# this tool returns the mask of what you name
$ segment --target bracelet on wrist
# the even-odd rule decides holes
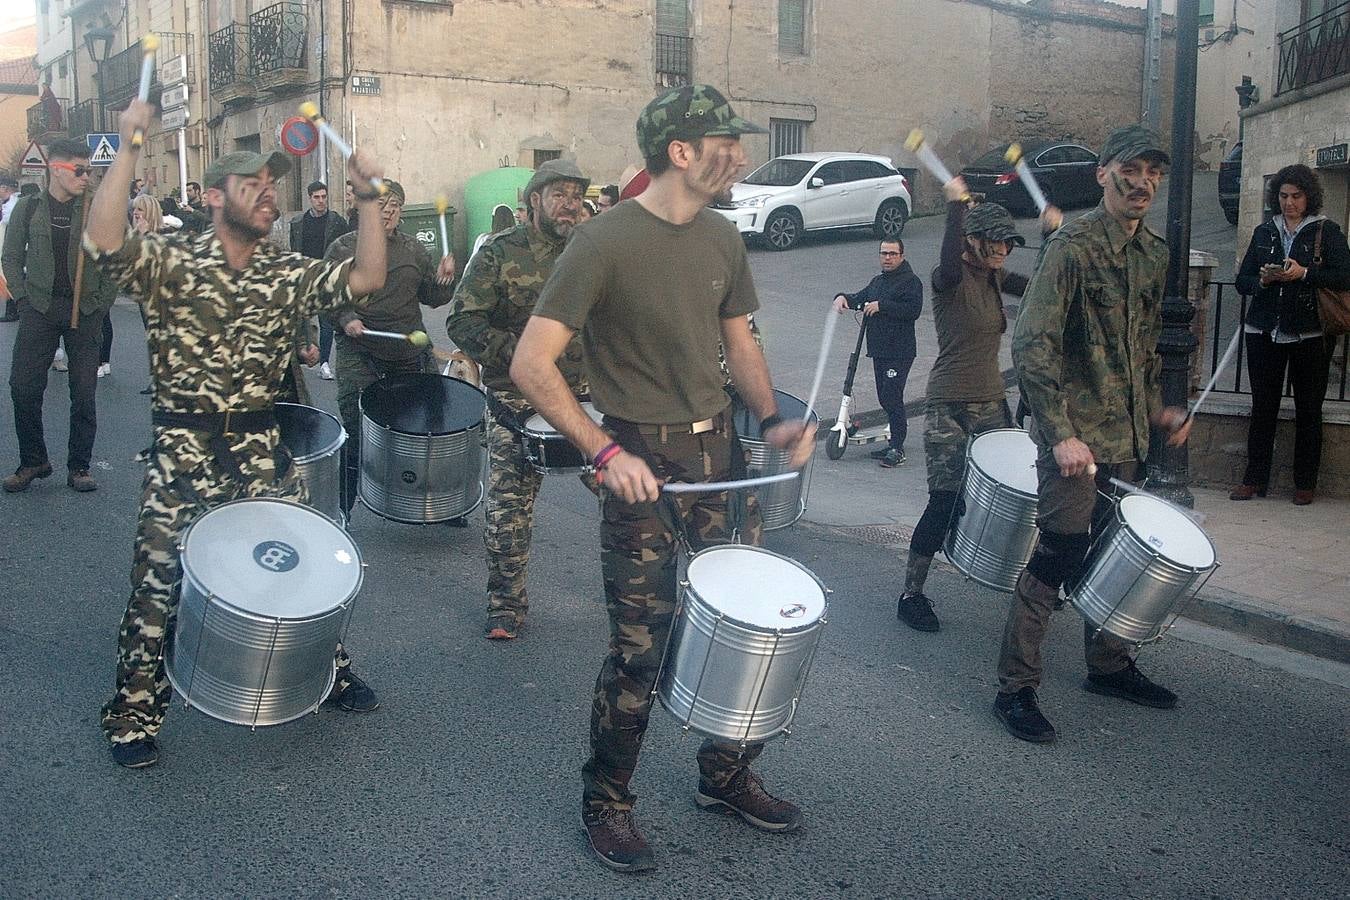
[[[613,458],[619,454],[623,449],[618,442],[611,442],[595,454],[592,463],[594,469],[598,472],[603,470]]]
[[[353,191],[353,198],[359,202],[364,202],[375,201],[379,199],[382,194],[377,190],[373,190],[365,193]]]
[[[782,416],[776,412],[761,420],[760,425],[760,434],[762,435],[775,426],[782,423],[784,420]]]

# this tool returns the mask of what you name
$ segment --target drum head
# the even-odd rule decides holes
[[[228,502],[204,514],[189,528],[183,544],[182,561],[185,575],[190,576],[203,590],[238,609],[263,616],[302,620],[330,611],[354,595],[362,579],[361,561],[358,549],[346,532],[312,509],[281,499],[260,498]]]
[[[1202,529],[1186,515],[1162,500],[1140,493],[1134,493],[1121,498],[1119,506],[1120,516],[1134,534],[1150,548],[1172,562],[1185,567],[1202,570],[1212,567],[1216,561],[1214,547]]]
[[[1038,452],[1035,443],[1027,433],[1019,429],[999,429],[983,433],[974,439],[969,450],[970,461],[999,483],[1023,493],[1035,496],[1038,492],[1038,480],[1035,464]]]
[[[737,397],[733,403],[732,411],[734,427],[739,436],[754,439],[760,439],[760,420],[751,413]],[[801,421],[806,412],[806,401],[784,391],[775,389],[774,394],[777,402],[779,415],[786,421]],[[812,422],[818,421],[818,415],[813,411],[811,417]]]
[[[557,430],[550,425],[541,414],[535,413],[524,423],[524,430],[533,434],[543,436],[560,434]],[[590,401],[581,401],[580,405],[593,421],[599,424],[603,418],[603,414],[598,411]]]
[[[730,545],[710,548],[699,553],[690,561],[686,577],[699,597],[714,609],[739,622],[763,629],[798,629],[812,624],[821,618],[825,610],[826,598],[822,587],[810,572],[798,563],[765,550],[747,546]]]
[[[287,403],[276,403],[275,414],[279,424],[281,440],[297,463],[302,463],[326,456],[341,447],[346,437],[340,421],[329,413],[306,405]]]
[[[466,382],[445,376],[426,373],[403,373],[380,379],[363,390],[360,398],[362,414],[378,425],[399,432],[422,435],[447,434],[463,431],[483,421],[486,401],[482,392]]]

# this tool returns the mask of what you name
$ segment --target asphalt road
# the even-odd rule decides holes
[[[1326,897],[1343,895],[1350,864],[1350,672],[1191,628],[1145,651],[1140,665],[1183,697],[1175,711],[1149,710],[1082,692],[1081,629],[1072,611],[1056,617],[1048,643],[1043,703],[1063,736],[1055,746],[1032,746],[1009,738],[989,712],[1006,599],[936,568],[930,582],[946,627],[939,635],[918,635],[895,623],[893,606],[904,562],[893,532],[804,524],[769,536],[768,546],[806,564],[834,591],[830,615],[794,736],[771,746],[758,767],[772,788],[804,806],[809,826],[799,835],[771,836],[693,807],[696,742],[658,710],[635,783],[641,820],[659,856],[659,871],[638,879],[612,874],[588,857],[577,816],[590,689],[606,644],[593,501],[572,478],[550,478],[540,502],[531,583],[533,610],[522,639],[506,645],[483,641],[481,515],[470,529],[394,525],[359,510],[351,529],[370,568],[348,635],[356,666],[382,695],[380,711],[356,716],[329,709],[289,725],[249,732],[175,705],[163,732],[161,765],[133,773],[113,766],[97,729],[97,711],[112,689],[116,629],[124,605],[141,468],[132,458],[149,435],[139,317],[124,302],[115,308],[114,374],[101,382],[96,494],[75,495],[57,477],[0,500],[6,604],[0,605],[0,644],[11,679],[0,742],[0,893],[7,897],[217,896],[782,897]],[[871,258],[875,246],[860,237],[819,241],[787,255],[755,253],[774,368],[793,372],[785,295],[817,299],[856,277],[842,257]],[[48,394],[48,435],[58,476],[64,461],[66,376],[53,374]],[[857,506],[874,503],[880,520],[892,498],[854,485]],[[858,470],[818,467],[817,492]],[[16,458],[12,429],[0,428],[0,459]],[[10,364],[12,325],[0,331],[0,367]],[[313,381],[321,405],[333,407],[332,385]],[[906,234],[920,253],[924,222]]]

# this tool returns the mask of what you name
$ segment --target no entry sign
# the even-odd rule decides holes
[[[303,156],[309,154],[317,147],[319,139],[318,129],[307,119],[297,115],[286,120],[283,124],[280,131],[280,142],[283,149],[295,156]]]

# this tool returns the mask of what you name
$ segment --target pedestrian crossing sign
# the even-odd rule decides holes
[[[120,135],[115,133],[93,133],[87,135],[87,142],[91,152],[90,161],[91,166],[110,166],[113,162],[120,146]]]

